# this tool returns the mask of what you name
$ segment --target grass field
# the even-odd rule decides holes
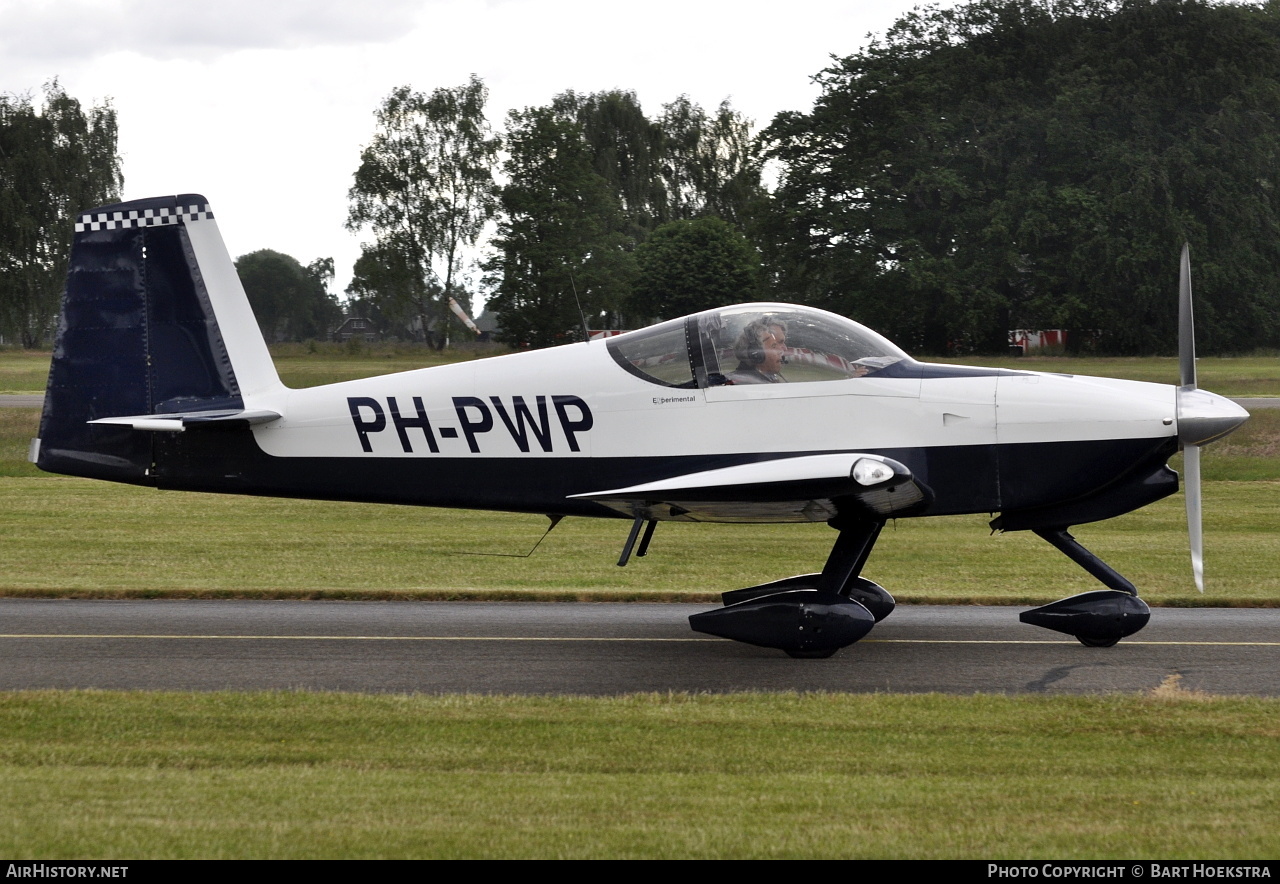
[[[498,346],[481,346],[437,352],[419,346],[382,344],[352,346],[332,344],[303,344],[280,344],[272,352],[281,378],[288,386],[305,387],[495,355],[507,352]],[[1178,383],[1177,358],[976,357],[935,360],[1050,372],[1112,377],[1172,384]],[[1197,361],[1199,386],[1228,397],[1280,396],[1280,355],[1228,357],[1203,357]],[[50,354],[46,352],[0,349],[0,393],[42,393],[46,385]]]
[[[9,859],[266,858],[956,858],[1273,859],[1280,855],[1280,701],[1191,695],[1172,682],[1146,696],[1024,698],[863,695],[645,695],[605,698],[424,697],[286,693],[197,695],[94,692],[0,694],[0,849]]]
[[[958,360],[938,360],[977,365],[987,365],[1026,370],[1118,378],[1167,384],[1179,384],[1178,360],[1174,357],[1110,358],[1098,357],[1078,358],[1033,356],[1018,358],[991,358],[987,357]],[[1197,360],[1198,386],[1228,397],[1259,397],[1280,396],[1280,355],[1230,357],[1202,357]]]
[[[820,569],[834,535],[823,525],[744,526],[669,524],[660,525],[649,555],[621,569],[614,564],[629,525],[622,521],[566,519],[529,559],[495,555],[527,553],[548,524],[542,517],[465,511],[185,494],[63,478],[0,478],[0,526],[4,563],[0,573],[0,594],[95,597],[538,598],[567,600],[700,599],[765,580]],[[1076,529],[1075,536],[1132,580],[1153,605],[1280,605],[1280,482],[1213,482],[1205,486],[1208,590],[1202,597],[1191,583],[1184,517],[1180,495],[1118,519]],[[883,533],[866,571],[904,603],[1041,603],[1096,586],[1091,578],[1040,539],[1025,532],[991,536],[984,516],[897,521]]]
[[[306,387],[499,355],[508,351],[499,346],[481,345],[438,352],[422,346],[387,344],[364,345],[358,342],[354,344],[280,344],[271,349],[278,372],[284,382],[291,387]],[[51,353],[47,352],[0,349],[0,394],[43,393],[46,385]]]
[[[537,597],[563,599],[714,597],[714,593],[820,567],[832,539],[825,526],[732,526],[667,523],[659,527],[651,555],[622,569],[613,565],[628,526],[624,522],[566,519],[529,560],[512,556],[529,550],[547,525],[543,517],[467,511],[186,494],[50,476],[27,462],[28,444],[39,428],[37,409],[0,409],[0,534],[3,538],[0,594],[159,595],[387,598]],[[1181,494],[1116,520],[1076,529],[1077,537],[1131,578],[1154,604],[1280,604],[1280,409],[1263,409],[1231,437],[1205,449],[1204,464],[1209,592],[1202,597],[1191,588]],[[905,602],[1042,602],[1092,587],[1092,580],[1041,540],[1024,532],[989,537],[986,515],[895,522],[883,534],[867,571]],[[56,558],[45,555],[51,543],[62,550]],[[40,560],[39,570],[22,566]]]
[[[529,559],[512,557],[530,550],[548,524],[539,516],[170,492],[42,474],[26,460],[28,444],[39,423],[36,409],[0,409],[0,593],[12,595],[391,598],[476,598],[633,599],[705,598],[768,578],[819,569],[832,541],[829,528],[810,525],[729,526],[670,523],[659,526],[650,555],[621,569],[614,564],[628,526],[624,521],[566,519]],[[1136,583],[1152,604],[1280,604],[1280,456],[1280,410],[1262,410],[1235,435],[1205,450],[1204,465],[1209,592],[1200,596],[1189,583],[1188,552],[1181,494],[1115,520],[1075,529],[1079,538]],[[867,572],[905,602],[1032,603],[1091,588],[1092,579],[1035,536],[1023,532],[991,536],[984,515],[892,522],[879,541]]]

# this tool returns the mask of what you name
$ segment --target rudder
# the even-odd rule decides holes
[[[246,399],[281,385],[206,200],[197,194],[134,201],[90,210],[77,218],[64,297],[34,460],[45,471],[152,485],[153,433],[129,423],[90,424],[103,419],[233,415],[245,413]]]

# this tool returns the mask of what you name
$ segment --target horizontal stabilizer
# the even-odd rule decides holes
[[[245,422],[250,425],[264,424],[280,419],[281,414],[271,411],[222,410],[217,411],[177,413],[125,416],[96,419],[87,423],[94,424],[127,426],[136,430],[170,432],[180,432],[191,426],[202,426],[235,422]]]
[[[826,521],[843,512],[857,512],[883,518],[906,513],[931,499],[931,494],[901,463],[878,455],[851,452],[775,459],[680,475],[650,483],[572,496],[598,502],[628,516],[659,520],[748,522],[783,522]]]

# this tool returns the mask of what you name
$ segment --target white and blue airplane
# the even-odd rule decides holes
[[[825,657],[861,638],[895,607],[891,595],[860,574],[887,519],[990,512],[996,530],[1033,530],[1106,586],[1023,613],[1021,620],[1071,634],[1088,646],[1109,646],[1144,627],[1151,613],[1131,583],[1075,541],[1069,528],[1127,513],[1176,492],[1179,478],[1165,462],[1184,449],[1195,580],[1202,586],[1198,447],[1227,434],[1248,417],[1237,404],[1196,387],[1187,256],[1183,253],[1180,319],[1181,385],[921,363],[872,330],[827,311],[779,303],[756,303],[711,310],[603,340],[303,389],[281,383],[206,200],[197,194],[130,201],[83,212],[76,223],[66,291],[34,460],[45,471],[170,489],[493,510],[631,520],[621,559],[645,554],[658,521],[825,522],[838,532],[823,570],[724,593],[724,607],[690,617],[693,629],[805,657]]]

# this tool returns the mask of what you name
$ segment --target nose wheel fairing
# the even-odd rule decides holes
[[[1150,608],[1138,596],[1117,590],[1107,589],[1082,593],[1020,614],[1020,621],[1071,635],[1085,645],[1091,647],[1108,647],[1146,627],[1150,617]]]
[[[1110,647],[1146,626],[1150,618],[1150,607],[1139,598],[1134,585],[1082,545],[1064,528],[1041,528],[1034,531],[1109,588],[1082,593],[1020,614],[1019,621],[1071,635],[1088,647]]]

